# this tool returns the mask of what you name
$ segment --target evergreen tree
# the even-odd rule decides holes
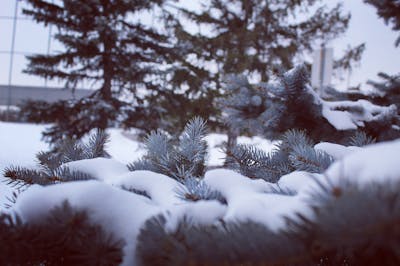
[[[180,54],[177,59],[178,71],[172,72],[171,82],[176,85],[185,84],[189,90],[204,91],[207,98],[212,100],[219,96],[227,74],[243,74],[251,79],[255,78],[266,82],[274,75],[293,67],[293,63],[303,55],[313,50],[318,43],[325,42],[338,36],[346,30],[351,15],[343,14],[340,4],[332,8],[328,8],[319,1],[294,1],[236,0],[232,1],[220,0],[214,0],[205,5],[199,10],[189,10],[182,8],[172,9],[169,21],[174,30]],[[336,65],[343,67],[348,67],[353,58],[358,60],[364,45],[348,50],[343,60],[339,60]],[[238,132],[228,132],[232,136],[228,141],[233,141]],[[192,27],[185,25],[190,22]],[[195,32],[194,28],[200,29]]]
[[[377,93],[371,95],[372,100],[378,101],[379,103],[388,105],[389,104],[395,104],[400,111],[400,74],[394,75],[390,75],[381,72],[377,75],[383,80],[379,82],[373,81],[368,81],[368,83],[374,87],[377,91]]]
[[[270,139],[279,138],[285,131],[293,129],[306,130],[312,140],[317,141],[324,141],[343,142],[351,136],[356,129],[361,129],[379,141],[397,138],[400,134],[399,128],[400,120],[396,106],[392,105],[384,107],[374,105],[364,100],[354,102],[344,101],[333,101],[329,102],[322,99],[314,92],[309,84],[308,72],[305,66],[300,65],[281,75],[278,80],[271,82],[251,85],[245,76],[232,77],[226,88],[226,97],[221,99],[218,103],[223,108],[228,125],[234,129],[246,130],[254,134],[261,134]]]
[[[369,84],[373,86],[377,91],[370,96],[371,100],[384,104],[395,104],[400,108],[400,74],[391,75],[381,72],[378,75],[382,81],[368,81]],[[385,23],[392,26],[392,30],[399,32],[400,30],[400,1],[382,0],[364,0],[364,2],[373,6],[377,9],[378,16],[384,19]],[[399,48],[400,42],[400,35],[395,42],[395,46]]]
[[[400,2],[397,0],[364,0],[364,2],[375,7],[377,10],[377,15],[383,19],[387,25],[391,25],[393,30],[396,31],[400,31]],[[398,46],[400,45],[400,35],[395,42],[395,45]]]
[[[66,0],[53,2],[48,0],[28,0],[30,7],[22,11],[27,15],[33,18],[36,22],[57,27],[58,31],[53,37],[66,48],[62,51],[48,55],[41,54],[28,56],[29,64],[25,72],[34,75],[50,79],[65,81],[66,88],[74,88],[88,84],[100,88],[89,97],[81,100],[65,101],[50,106],[52,116],[59,116],[60,107],[65,116],[55,121],[56,125],[47,132],[51,141],[66,135],[70,137],[80,137],[91,129],[96,127],[104,129],[117,119],[118,115],[128,105],[117,97],[123,93],[130,95],[134,100],[130,105],[139,106],[144,103],[143,95],[138,94],[138,90],[142,88],[153,90],[157,90],[157,79],[150,78],[160,71],[158,66],[164,63],[169,50],[168,38],[156,30],[143,24],[135,18],[139,13],[160,5],[162,1],[147,1],[137,0],[133,1],[115,0],[109,1],[85,0]]]

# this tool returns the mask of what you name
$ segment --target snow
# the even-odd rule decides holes
[[[204,137],[208,145],[208,153],[207,164],[210,166],[219,166],[223,165],[225,158],[225,154],[222,149],[223,147],[223,143],[227,141],[227,136],[223,134],[212,133]],[[268,153],[272,151],[275,147],[278,141],[271,141],[257,136],[251,137],[239,136],[237,140],[237,144],[249,144],[257,146],[259,149],[263,150]]]
[[[352,118],[351,114],[349,112],[345,111],[332,110],[329,104],[324,104],[322,110],[322,115],[327,119],[330,124],[334,126],[337,130],[354,130],[358,128],[358,126]]]
[[[394,140],[396,141],[385,142],[367,146],[360,150],[352,153],[331,165],[324,174],[332,181],[336,183],[342,179],[353,181],[360,185],[364,185],[373,182],[380,182],[400,180],[400,140]]]
[[[94,177],[99,180],[110,182],[118,176],[123,174],[129,172],[129,171],[126,165],[113,159],[103,158],[96,158],[92,159],[87,159],[70,162],[62,165],[68,167],[73,171],[79,171],[90,175]]]
[[[148,171],[129,171],[124,163],[134,160],[142,152],[140,146],[136,141],[126,138],[122,130],[112,129],[109,147],[112,158],[97,158],[72,162],[65,164],[73,170],[77,170],[93,175],[97,180],[70,182],[47,186],[32,185],[17,198],[17,202],[7,211],[16,211],[25,222],[36,222],[53,208],[61,205],[66,199],[74,207],[88,210],[89,218],[94,222],[100,224],[118,238],[123,239],[127,244],[124,248],[125,255],[122,265],[135,265],[137,261],[134,253],[137,236],[146,220],[157,215],[164,215],[166,219],[166,230],[173,233],[183,219],[193,224],[210,225],[221,222],[254,221],[262,224],[277,232],[286,227],[286,217],[296,219],[298,213],[312,219],[312,211],[310,205],[310,194],[321,187],[316,183],[329,184],[344,184],[340,181],[346,180],[361,185],[400,180],[400,140],[369,145],[362,148],[323,142],[315,145],[315,149],[323,150],[335,158],[335,162],[322,174],[312,174],[302,171],[296,171],[281,177],[275,185],[260,179],[251,179],[231,170],[217,169],[207,171],[203,181],[213,190],[220,192],[226,200],[227,204],[223,204],[215,200],[191,202],[177,197],[177,189],[182,185],[171,177]],[[40,141],[40,132],[45,126],[28,125],[8,123],[0,123],[1,136],[0,147],[5,147],[7,152],[0,155],[0,170],[11,163],[31,167],[35,165],[34,154],[48,147]],[[211,154],[208,165],[217,165],[221,163],[217,149],[227,137],[220,134],[209,134],[207,138]],[[274,143],[260,138],[239,138],[240,143],[255,144],[268,152],[274,148]],[[9,195],[11,189],[0,183],[0,204],[5,202],[4,195]],[[294,192],[290,195],[276,194],[278,189]],[[144,191],[150,198],[137,194],[129,190]],[[130,156],[129,160],[118,156]]]
[[[362,99],[355,101],[324,101],[309,85],[306,88],[308,94],[312,95],[315,104],[322,106],[322,115],[330,124],[338,130],[356,130],[357,128],[365,126],[365,122],[378,121],[386,117],[394,117],[397,113],[397,109],[396,105],[382,106],[376,105],[366,100]]]
[[[223,164],[225,159],[225,155],[222,149],[222,147],[223,143],[227,141],[227,136],[223,134],[219,134],[213,133],[212,134],[208,134],[205,138],[206,141],[208,145],[208,153],[207,164],[210,165],[221,165]]]
[[[322,114],[328,121],[332,125],[338,130],[353,130],[359,127],[363,127],[365,122],[377,121],[381,119],[385,116],[394,116],[397,112],[397,107],[393,104],[389,106],[380,106],[373,104],[368,101],[361,99],[357,101],[336,101],[332,102],[321,100],[320,101],[322,105]]]
[[[224,218],[225,221],[243,221],[252,220],[263,224],[273,230],[277,231],[285,226],[284,216],[294,218],[295,212],[301,212],[305,214],[310,212],[305,201],[298,196],[288,196],[269,193],[274,185],[265,181],[260,179],[254,180],[250,179],[230,170],[222,169],[217,169],[206,172],[204,180],[211,188],[219,191],[226,198],[228,205],[228,209]]]
[[[149,171],[135,171],[124,174],[113,180],[112,184],[120,187],[124,187],[128,189],[135,189],[140,191],[144,191],[150,196],[152,201],[157,205],[166,207],[178,204],[182,202],[175,194],[176,189],[181,185],[177,181],[167,176]]]
[[[41,133],[45,128],[45,126],[41,125],[40,126],[29,124],[10,123],[0,122],[0,200],[0,211],[8,200],[6,198],[11,196],[14,189],[4,183],[3,171],[7,166],[15,165],[33,168],[36,167],[36,163],[35,156],[37,152],[48,149],[48,145],[41,141]]]
[[[16,165],[30,167],[35,167],[36,163],[35,157],[36,153],[42,150],[48,150],[48,145],[41,140],[41,133],[45,128],[47,126],[41,125],[10,123],[0,122],[0,145],[1,149],[0,156],[0,170],[1,170],[10,165]]]
[[[247,177],[241,175],[231,170],[223,169],[217,169],[206,172],[204,179],[204,182],[212,188],[221,192],[228,202],[228,205],[231,198],[239,194],[243,194],[251,192],[267,192],[271,191],[271,184],[261,179],[251,179]]]
[[[35,185],[20,195],[14,208],[24,221],[34,222],[41,218],[51,209],[62,204],[66,199],[75,208],[89,210],[89,216],[92,221],[100,224],[110,232],[118,239],[123,239],[126,243],[124,250],[125,255],[122,265],[135,265],[134,253],[136,241],[140,228],[147,219],[158,213],[160,209],[145,198],[130,192],[125,191],[97,181],[84,181],[80,182],[71,182],[43,187]]]
[[[212,224],[218,221],[223,218],[226,212],[226,207],[217,201],[214,200],[210,201],[205,201],[201,200],[196,202],[189,202],[178,205],[173,206],[173,207],[165,211],[164,215],[167,219],[165,229],[170,232],[175,232],[180,221],[184,219],[194,225],[207,225]]]
[[[321,178],[320,174],[311,173],[303,171],[295,171],[293,172],[285,175],[281,177],[277,183],[278,188],[280,188],[285,191],[288,190],[293,192],[297,192],[302,190],[302,188],[309,186],[309,185],[315,183],[314,178]]]
[[[363,148],[361,148],[356,146],[345,146],[338,144],[326,142],[322,142],[317,144],[314,146],[314,149],[323,151],[330,155],[336,160],[340,159],[347,155],[359,150]]]
[[[110,134],[110,143],[108,143],[106,149],[113,159],[114,158],[123,163],[126,164],[130,163],[139,159],[144,155],[145,155],[145,151],[142,144],[135,140],[130,139],[129,136],[133,135],[136,133],[134,129],[128,132],[119,129],[113,128],[109,128],[111,129],[107,129],[107,133]]]

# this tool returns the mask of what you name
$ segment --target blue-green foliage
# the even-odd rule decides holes
[[[230,128],[238,128],[256,131],[257,132],[261,132],[265,126],[264,123],[269,123],[270,119],[269,114],[267,111],[267,95],[265,95],[266,91],[262,89],[253,87],[248,81],[245,76],[236,76],[232,75],[227,78],[227,86],[225,87],[226,93],[226,97],[218,99],[217,104],[226,114],[228,118],[227,123]]]
[[[178,197],[182,199],[191,201],[206,200],[216,200],[226,205],[226,200],[219,191],[212,190],[202,179],[191,177],[184,179],[182,185],[177,188],[176,193]]]
[[[146,138],[146,146],[147,154],[141,159],[133,163],[128,166],[130,170],[148,170],[161,173],[179,180],[183,180],[189,177],[201,177],[204,175],[205,165],[205,161],[207,153],[207,144],[204,139],[206,132],[206,123],[200,118],[194,118],[186,125],[184,130],[177,141],[170,139],[167,134],[159,131],[154,131]]]
[[[311,138],[316,141],[324,141],[343,142],[353,133],[353,129],[345,130],[338,130],[332,126],[324,116],[322,110],[323,104],[309,85],[309,77],[307,69],[304,65],[300,65],[282,74],[275,81],[251,85],[244,76],[232,77],[228,80],[224,97],[219,99],[217,103],[221,108],[226,117],[227,123],[231,130],[262,135],[269,139],[276,139],[287,130],[294,129],[306,130]],[[400,131],[393,128],[392,125],[400,126],[400,118],[394,109],[393,112],[383,113],[370,121],[364,121],[364,129],[368,134],[379,140],[393,139],[400,136]],[[362,115],[363,109],[352,105],[345,105],[343,110],[353,115]],[[394,79],[391,84],[396,84]]]
[[[227,159],[226,163],[227,167],[237,171],[246,176],[253,178],[261,178],[270,182],[277,182],[281,176],[296,170],[302,170],[314,173],[322,173],[334,161],[331,156],[324,152],[313,148],[313,142],[307,136],[304,131],[294,130],[290,130],[283,135],[281,141],[271,153],[267,153],[254,146],[248,145],[238,145],[227,153]]]
[[[294,129],[304,129],[313,132],[326,127],[330,130],[333,128],[322,118],[321,110],[321,106],[316,103],[313,95],[309,93],[309,88],[308,83],[309,79],[307,70],[305,66],[300,65],[281,75],[278,79],[273,82],[251,85],[244,76],[234,77],[230,77],[227,83],[225,97],[218,100],[217,104],[222,108],[227,117],[227,122],[229,127],[244,130],[253,134],[260,134],[272,139],[276,139],[287,130]]]
[[[294,218],[286,219],[287,227],[279,231],[274,231],[261,224],[250,222],[221,222],[210,225],[195,225],[184,217],[178,224],[177,229],[172,231],[165,228],[166,220],[164,216],[153,217],[146,222],[139,235],[136,251],[141,265],[308,265],[354,265],[358,266],[369,265],[379,266],[384,265],[399,265],[400,261],[399,223],[400,215],[400,182],[387,182],[379,184],[358,185],[347,180],[337,184],[322,185],[310,196],[309,203],[312,215],[306,216],[299,214]]]
[[[178,140],[171,139],[167,134],[159,131],[155,131],[150,133],[146,140],[146,146],[147,154],[139,160],[128,165],[128,167],[131,171],[140,170],[147,170],[163,174],[178,180],[182,185],[176,192],[178,197],[182,199],[191,201],[204,200],[217,200],[221,202],[226,202],[220,193],[210,189],[208,185],[201,179],[204,175],[205,169],[205,162],[207,154],[207,144],[204,138],[206,134],[206,123],[200,118],[196,117],[187,123]]]
[[[105,149],[106,144],[108,141],[109,137],[103,130],[97,130],[94,134],[90,136],[87,142],[70,139],[66,139],[60,142],[59,143],[54,151],[50,152],[41,152],[37,154],[39,165],[38,169],[32,169],[16,166],[7,167],[4,172],[8,184],[18,187],[34,184],[47,185],[61,182],[94,179],[91,175],[77,171],[73,171],[63,164],[74,161],[85,159],[90,159],[98,157],[104,157],[108,158],[109,156]]]
[[[373,86],[377,90],[376,94],[371,95],[371,100],[385,105],[394,104],[400,109],[400,73],[395,75],[391,75],[381,72],[377,74],[381,79],[381,81],[375,81],[369,80],[367,83]]]
[[[122,249],[124,245],[123,241],[117,239],[106,231],[101,226],[91,223],[87,212],[83,210],[79,210],[72,208],[66,201],[60,206],[56,207],[47,214],[34,223],[25,223],[17,216],[4,213],[0,214],[0,257],[0,265],[118,265],[122,262],[123,254]]]
[[[367,145],[372,144],[376,142],[376,139],[373,138],[367,135],[365,132],[361,131],[356,131],[354,135],[350,139],[349,145],[352,146],[356,146],[361,147]]]

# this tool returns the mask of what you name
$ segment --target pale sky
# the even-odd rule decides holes
[[[344,9],[351,12],[352,16],[349,27],[345,35],[338,39],[328,44],[328,46],[333,47],[335,57],[339,57],[349,44],[353,46],[365,42],[366,48],[360,66],[354,70],[350,78],[350,86],[361,84],[362,88],[366,88],[365,82],[369,79],[373,79],[377,80],[377,72],[382,71],[392,74],[400,72],[400,48],[395,48],[394,43],[399,33],[392,32],[390,27],[385,25],[383,20],[378,17],[374,8],[363,3],[362,0],[341,0],[344,4]],[[15,50],[12,80],[12,85],[31,85],[44,86],[44,80],[34,76],[30,76],[22,73],[22,69],[24,69],[27,62],[23,53],[47,53],[48,29],[29,20],[18,20],[15,44]],[[10,56],[7,52],[11,49],[12,30],[13,20],[5,17],[12,17],[14,13],[15,0],[0,0],[0,85],[8,84]],[[339,89],[344,89],[347,85],[347,76],[345,75],[342,80],[334,79],[333,86]],[[52,40],[51,45],[51,51],[61,50],[63,48]],[[330,5],[341,1],[337,0],[325,0],[325,3]],[[19,3],[19,16],[23,16],[21,10],[24,4],[23,1]],[[62,86],[62,84],[55,82],[49,82],[48,86]],[[188,6],[195,0],[180,0]]]

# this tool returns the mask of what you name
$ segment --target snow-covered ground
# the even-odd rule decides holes
[[[48,150],[49,146],[41,139],[41,132],[45,130],[46,125],[14,123],[0,122],[0,180],[4,181],[2,175],[5,168],[10,165],[21,166],[32,168],[36,167],[36,159],[35,155],[39,152]],[[137,141],[132,138],[135,134],[134,130],[125,133],[122,129],[111,128],[107,130],[110,136],[110,141],[107,146],[107,150],[113,159],[124,164],[128,164],[142,157],[145,153],[143,144]],[[222,143],[227,140],[226,135],[220,134],[209,134],[206,138],[209,148],[207,161],[207,165],[214,166],[222,165],[224,161],[224,154],[221,149]],[[270,151],[274,147],[274,143],[268,140],[257,137],[252,138],[244,137],[239,137],[238,142],[240,143],[253,144],[266,151]],[[0,182],[0,209],[3,207],[7,196],[11,196],[11,189],[4,182]]]

